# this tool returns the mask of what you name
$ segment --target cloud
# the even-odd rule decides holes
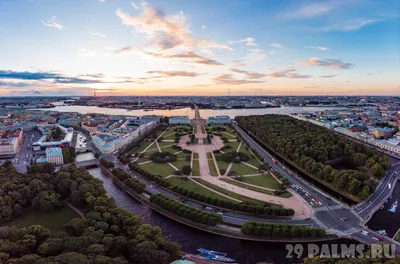
[[[326,75],[318,76],[321,78],[332,78],[337,76],[339,76],[335,74],[333,75]]]
[[[203,74],[194,72],[182,71],[147,71],[148,74],[153,75],[158,75],[152,77],[196,77]]]
[[[190,29],[186,22],[186,17],[182,11],[177,14],[172,15],[168,15],[158,9],[153,8],[142,2],[142,12],[138,15],[132,15],[125,13],[121,10],[117,10],[116,14],[121,20],[123,24],[134,28],[136,32],[146,35],[146,38],[150,45],[154,46],[161,51],[180,47],[190,51],[195,47],[205,48],[230,49],[227,45],[216,43],[210,40],[195,37],[191,35]]]
[[[330,48],[315,46],[305,46],[305,48],[316,49],[323,51],[328,51],[329,49]]]
[[[260,83],[264,83],[265,81],[254,80],[238,79],[233,78],[232,74],[221,74],[223,75],[219,75],[213,78],[213,81],[218,85],[222,84],[229,85],[238,85],[249,84]]]
[[[261,49],[250,49],[248,50],[249,52],[247,56],[248,59],[262,60],[265,56],[265,52]]]
[[[206,25],[202,25],[201,27],[202,29],[206,29],[208,27]]]
[[[89,31],[89,35],[90,34],[97,37],[104,38],[107,36],[103,34],[97,32]]]
[[[118,81],[115,82],[113,81],[110,82],[102,80],[98,80],[105,76],[100,73],[94,74],[89,74],[74,76],[68,76],[61,74],[53,72],[34,72],[20,71],[0,70],[0,80],[3,84],[5,79],[6,80],[32,81],[38,81],[43,82],[46,84],[56,83],[61,84],[85,84],[108,83],[122,83],[133,82],[132,80],[128,80],[120,82]],[[9,86],[13,86],[12,84]],[[18,87],[22,87],[22,85]]]
[[[332,69],[348,69],[353,68],[353,64],[349,63],[342,62],[341,60],[335,59],[330,59],[314,58],[310,58],[310,59],[303,61],[300,62],[303,64],[309,66],[317,66],[324,67]]]
[[[259,46],[255,43],[255,39],[251,37],[248,37],[246,38],[234,41],[231,41],[228,43],[233,44],[238,44],[243,43],[248,46]]]
[[[60,30],[63,29],[63,26],[56,21],[56,16],[53,16],[51,19],[46,22],[42,21],[41,21],[43,25],[46,25],[44,26],[55,28]]]
[[[277,43],[273,43],[268,46],[270,46],[276,48],[281,48],[285,47],[281,44]]]
[[[268,76],[271,78],[281,78],[283,77],[293,79],[301,79],[312,78],[312,76],[308,75],[301,75],[297,73],[296,74],[296,69],[292,67],[291,67],[281,70],[268,74]]]
[[[146,50],[135,49],[132,47],[124,47],[124,48],[114,51],[115,54],[119,54],[129,52],[135,52],[137,53],[146,55],[154,58],[169,59],[175,59],[184,60],[182,61],[186,63],[199,64],[204,65],[219,66],[223,65],[223,64],[215,60],[204,57],[195,53],[191,51],[183,53],[172,54],[164,53],[160,53],[145,51]]]
[[[230,71],[241,74],[245,75],[246,78],[251,79],[259,79],[267,76],[267,74],[252,72],[247,71],[234,68],[231,68]]]
[[[358,19],[359,20],[355,20],[342,23],[336,24],[320,27],[312,28],[313,30],[322,32],[339,31],[354,31],[359,30],[364,27],[368,25],[370,25],[379,22],[379,20],[373,19],[366,20],[362,20]]]
[[[100,2],[105,3],[107,1],[105,0],[97,0]]]
[[[351,1],[344,0],[338,1],[340,0],[330,0],[332,1],[328,1],[308,2],[303,4],[299,6],[296,6],[289,11],[284,14],[283,17],[288,18],[295,19],[299,19],[310,18],[318,16],[325,15],[333,10],[338,8],[347,3],[350,3]]]
[[[93,57],[97,55],[97,51],[93,50],[91,50],[84,48],[79,48],[78,51],[78,55],[80,56],[89,57]]]

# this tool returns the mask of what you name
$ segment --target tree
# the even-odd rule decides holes
[[[32,201],[33,206],[37,208],[43,212],[49,212],[53,211],[58,207],[60,206],[59,198],[59,194],[58,194],[54,192],[42,191],[35,197]]]
[[[185,175],[190,175],[190,174],[192,171],[192,169],[190,165],[185,165],[184,167],[183,165],[181,172]]]

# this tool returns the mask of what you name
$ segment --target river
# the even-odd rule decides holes
[[[164,235],[168,240],[176,242],[182,246],[182,250],[189,253],[194,253],[196,249],[201,247],[228,253],[228,256],[236,259],[238,263],[245,264],[254,264],[263,261],[277,263],[281,264],[299,262],[296,258],[292,260],[285,257],[287,253],[285,243],[276,243],[255,242],[247,241],[220,236],[201,231],[184,225],[174,221],[155,212],[145,205],[139,202],[124,192],[107,177],[103,174],[99,168],[88,170],[93,176],[102,180],[109,196],[113,197],[116,201],[117,205],[129,211],[133,212],[144,219],[143,222],[151,225],[158,226],[162,229]],[[351,240],[339,239],[328,243],[341,243],[348,244]]]
[[[83,114],[92,113],[96,113],[116,115],[136,116],[147,115],[177,116],[189,116],[190,118],[194,118],[194,110],[190,108],[185,108],[170,110],[157,110],[151,111],[108,108],[104,108],[95,106],[86,106],[64,105],[59,104],[53,108],[37,109],[40,110],[47,111],[70,112],[77,112]],[[222,115],[227,115],[233,118],[236,116],[261,115],[268,114],[287,114],[305,112],[316,112],[325,110],[344,109],[343,107],[303,107],[283,106],[279,108],[235,109],[220,109],[216,110],[212,109],[201,109],[200,114],[202,118],[207,118],[211,116]]]

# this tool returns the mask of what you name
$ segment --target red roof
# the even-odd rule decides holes
[[[362,132],[362,129],[358,127],[354,127],[347,129],[351,131],[354,132]]]

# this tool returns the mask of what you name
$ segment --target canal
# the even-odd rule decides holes
[[[246,241],[215,235],[182,225],[153,211],[147,206],[139,202],[127,194],[123,191],[101,172],[99,168],[88,170],[93,176],[100,179],[104,182],[104,186],[110,196],[114,198],[118,206],[134,213],[143,218],[143,222],[152,225],[159,226],[162,230],[164,235],[168,240],[176,242],[182,246],[182,250],[188,253],[194,253],[196,249],[201,247],[228,253],[228,256],[235,258],[240,264],[252,264],[263,261],[282,264],[289,263],[298,263],[299,259],[287,259],[286,243],[271,243]],[[345,239],[339,239],[328,243],[347,244],[353,242]]]

